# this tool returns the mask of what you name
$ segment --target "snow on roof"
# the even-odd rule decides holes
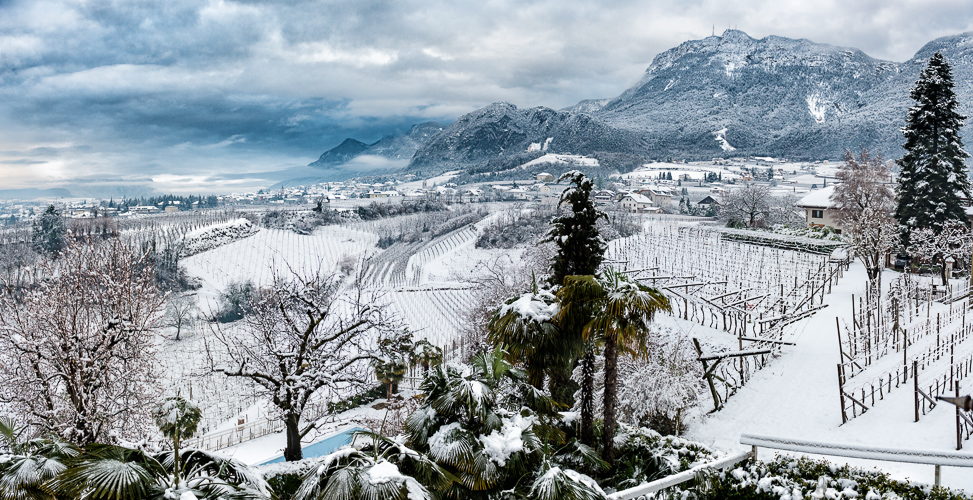
[[[635,193],[631,193],[626,195],[623,199],[626,198],[630,198],[637,203],[652,204],[651,199],[641,194]]]
[[[821,189],[813,190],[807,195],[799,200],[795,205],[801,207],[824,208],[829,208],[833,205],[831,198],[834,192],[834,185]]]

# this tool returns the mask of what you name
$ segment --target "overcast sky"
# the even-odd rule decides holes
[[[565,107],[585,98],[613,97],[637,81],[657,53],[733,26],[756,38],[775,35],[859,48],[874,57],[903,62],[933,38],[973,30],[973,10],[967,0],[854,1],[760,0],[741,2],[722,0],[586,1],[582,0],[374,1],[202,1],[0,0],[0,188],[37,186],[68,179],[126,179],[134,183],[154,179],[157,188],[185,192],[215,190],[217,173],[275,170],[308,163],[348,135],[369,142],[423,120],[449,122],[466,112],[501,99],[522,106]]]

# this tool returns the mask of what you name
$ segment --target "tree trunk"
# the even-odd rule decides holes
[[[288,462],[301,460],[303,457],[301,446],[301,439],[299,426],[300,420],[300,415],[292,413],[288,413],[285,417],[284,421],[285,425],[286,445],[284,451],[284,459]]]
[[[174,470],[175,484],[179,486],[180,480],[180,463],[181,459],[180,454],[180,441],[177,433],[173,441],[174,443]]]
[[[613,336],[607,336],[604,349],[605,359],[604,409],[604,424],[602,457],[612,468],[614,465],[614,452],[613,443],[615,435],[615,413],[617,382],[617,339]]]
[[[593,404],[594,390],[595,354],[592,346],[588,345],[585,349],[585,353],[581,361],[582,369],[581,398],[581,425],[580,436],[581,442],[589,446],[594,446]]]
[[[541,363],[532,363],[529,359],[526,368],[528,376],[528,383],[532,386],[538,389],[543,389],[544,377],[544,371],[537,366]]]
[[[571,379],[571,365],[565,366],[554,366],[550,368],[548,383],[548,387],[552,397],[558,404],[565,408],[571,408],[574,403],[573,395],[574,391]]]

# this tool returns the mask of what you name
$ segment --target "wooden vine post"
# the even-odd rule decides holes
[[[771,353],[771,349],[763,349],[743,350],[735,352],[726,352],[704,355],[702,351],[701,346],[697,338],[693,338],[693,343],[698,355],[698,360],[702,363],[704,371],[703,377],[707,382],[714,400],[714,411],[719,411],[722,407],[722,402],[715,385],[714,378],[719,380],[726,384],[728,383],[721,377],[714,373],[722,360],[729,358],[741,358],[747,356],[757,356]]]

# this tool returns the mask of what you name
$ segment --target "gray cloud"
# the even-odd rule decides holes
[[[746,2],[665,0],[606,3],[592,0],[457,2],[442,0],[295,0],[287,1],[165,0],[118,2],[103,0],[16,0],[0,3],[0,175],[25,183],[96,172],[129,173],[163,172],[175,175],[207,169],[213,173],[301,165],[350,135],[369,142],[423,120],[451,121],[462,113],[502,99],[523,106],[565,107],[582,99],[614,96],[638,80],[655,55],[682,42],[734,27],[758,38],[777,35],[859,48],[874,57],[903,61],[935,37],[973,30],[973,13],[964,0],[857,1],[826,0],[819,2],[768,0]],[[24,160],[48,149],[53,160],[39,165]]]

